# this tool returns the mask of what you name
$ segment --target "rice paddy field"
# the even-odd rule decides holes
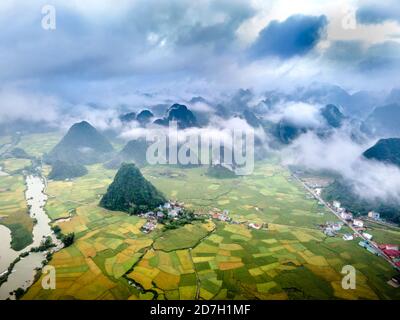
[[[228,211],[236,224],[207,219],[203,222],[196,222],[177,229],[164,231],[161,225],[148,235],[139,231],[147,220],[119,212],[111,212],[99,207],[98,202],[117,172],[104,169],[101,164],[88,166],[89,175],[69,181],[48,181],[47,192],[49,199],[45,208],[54,225],[59,225],[63,233],[75,232],[75,241],[73,245],[54,254],[49,264],[56,268],[56,290],[44,290],[41,286],[41,278],[28,290],[22,299],[206,299],[327,299],[400,299],[400,290],[390,287],[386,282],[396,273],[389,264],[360,247],[357,240],[346,242],[339,236],[332,238],[326,237],[318,226],[328,221],[336,221],[335,217],[308,195],[296,181],[292,180],[289,171],[273,161],[257,163],[253,176],[219,180],[206,176],[207,168],[201,167],[186,169],[175,167],[144,167],[141,173],[170,199],[184,202],[186,207],[204,214],[215,208]],[[23,206],[23,179],[19,176],[0,177],[0,207],[15,212]],[[341,270],[346,265],[353,265],[357,271],[357,286],[355,290],[344,290],[341,285],[342,277]],[[50,144],[41,146],[44,137],[39,135],[36,143],[35,136],[26,137],[21,143],[30,144],[28,153],[39,155],[50,148]],[[248,222],[268,224],[268,228],[257,230],[247,227]],[[398,242],[399,238],[389,233],[382,236],[389,242]],[[50,168],[44,167],[43,174],[48,174]]]
[[[61,283],[54,291],[41,290],[40,281],[29,290],[23,299],[265,299],[387,299],[400,298],[400,292],[385,283],[395,273],[387,263],[358,246],[357,242],[344,242],[341,237],[328,238],[316,227],[320,223],[336,219],[314,200],[310,199],[301,187],[291,180],[288,171],[276,165],[266,163],[258,165],[254,176],[221,181],[207,177],[204,168],[180,169],[168,169],[171,173],[165,176],[163,167],[150,167],[142,170],[146,177],[169,198],[185,202],[186,206],[203,212],[213,208],[229,211],[236,221],[268,223],[268,229],[258,230],[249,229],[246,224],[232,224],[210,220],[163,232],[160,228],[147,236],[139,231],[145,220],[122,213],[109,212],[97,206],[98,197],[112,180],[114,172],[105,170],[96,165],[89,168],[89,175],[69,182],[49,182],[48,193],[58,201],[50,201],[47,209],[50,215],[53,208],[66,209],[64,201],[73,203],[74,215],[71,220],[59,224],[64,233],[75,232],[77,240],[73,246],[56,254],[50,263],[55,266]],[[357,289],[348,291],[341,288],[342,267],[350,264],[357,268]]]

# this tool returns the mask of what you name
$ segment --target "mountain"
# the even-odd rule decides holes
[[[362,130],[368,134],[378,137],[400,137],[400,103],[395,103],[376,108],[367,118],[362,125]]]
[[[188,109],[185,105],[173,104],[167,111],[167,116],[161,119],[157,119],[154,123],[159,125],[166,126],[172,121],[176,121],[179,129],[184,129],[192,127],[198,127],[198,122],[192,111]]]
[[[100,206],[113,211],[120,211],[127,212],[130,214],[136,214],[145,212],[152,210],[165,203],[167,201],[164,197],[150,182],[145,179],[138,168],[133,164],[126,164],[124,163],[118,171],[112,183],[103,197],[100,202]]]
[[[372,147],[363,153],[364,157],[371,159],[377,160],[379,161],[396,165],[400,167],[400,138],[392,138],[390,139],[381,139]]]
[[[213,165],[209,167],[206,173],[209,176],[218,179],[224,179],[235,178],[236,176],[235,172],[223,165],[219,164],[215,165]]]
[[[242,116],[239,117],[247,122],[247,124],[254,128],[257,128],[261,126],[262,124],[261,120],[251,111],[247,109],[243,111]]]
[[[329,126],[335,128],[339,128],[343,125],[345,118],[345,117],[341,112],[337,106],[330,104],[323,108],[322,108],[320,112],[322,116],[326,121]]]
[[[119,116],[120,121],[124,123],[128,123],[133,121],[136,120],[136,114],[135,112],[132,112]]]
[[[279,123],[274,126],[273,133],[276,138],[282,143],[285,144],[289,144],[292,142],[302,134],[307,132],[307,128],[302,128],[288,122],[289,121],[281,120]]]
[[[154,115],[151,111],[147,110],[143,110],[137,115],[136,120],[143,126],[144,126],[151,122],[151,120],[154,116]]]
[[[49,179],[56,180],[62,180],[75,178],[83,176],[87,174],[88,172],[84,165],[76,164],[71,164],[57,160],[52,166],[52,169],[48,177]]]
[[[113,152],[113,148],[109,141],[87,122],[83,121],[84,122],[77,123],[73,125],[62,139],[45,158],[45,161],[49,163],[53,163],[58,160],[72,164],[91,164],[103,161],[107,155]]]
[[[313,104],[317,103],[325,105],[329,104],[333,104],[342,108],[344,115],[349,117],[363,119],[378,105],[384,101],[384,99],[381,94],[367,91],[359,91],[353,94],[351,94],[339,86],[323,83],[314,82],[308,87],[299,88],[290,94],[285,96],[283,94],[284,100],[295,101],[300,101]]]
[[[122,150],[119,155],[123,160],[124,161],[132,161],[139,167],[147,164],[146,155],[147,149],[149,145],[149,143],[143,138],[139,138],[141,139],[132,140],[128,142]]]

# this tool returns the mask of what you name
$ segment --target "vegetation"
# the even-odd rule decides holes
[[[68,247],[72,245],[74,243],[75,235],[74,233],[70,233],[66,235],[62,235],[61,238],[62,243],[63,241],[64,247]]]
[[[51,237],[49,236],[42,240],[42,241],[39,247],[31,249],[31,252],[43,252],[49,250],[51,248],[56,246],[53,242]]]
[[[222,165],[213,165],[215,166],[210,166],[207,171],[207,175],[214,178],[220,179],[224,179],[235,178],[236,176],[235,172],[226,167]]]
[[[54,180],[62,180],[75,178],[83,176],[87,174],[88,170],[83,165],[79,164],[71,164],[61,161],[58,160],[54,162],[52,166],[52,170],[49,175],[48,178]]]
[[[152,210],[166,202],[166,200],[162,194],[149,182],[145,179],[138,168],[133,164],[123,164],[117,173],[113,182],[109,187],[106,193],[101,200],[100,206],[113,211],[122,211],[127,212],[130,214],[137,214]]]
[[[364,157],[371,159],[377,160],[383,162],[396,165],[400,167],[400,138],[394,138],[390,139],[381,139],[372,147],[363,153]]]

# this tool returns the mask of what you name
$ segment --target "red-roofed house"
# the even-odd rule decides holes
[[[399,250],[399,246],[398,245],[388,244],[380,244],[379,247],[381,250]]]
[[[384,253],[388,256],[393,259],[394,258],[400,257],[400,251],[398,250],[383,250]]]

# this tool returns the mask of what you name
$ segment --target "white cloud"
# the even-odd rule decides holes
[[[397,200],[400,204],[400,169],[397,167],[366,159],[362,157],[362,153],[374,143],[374,140],[364,144],[358,144],[351,140],[347,132],[343,131],[337,131],[332,137],[322,140],[313,133],[308,133],[301,136],[290,146],[282,152],[282,158],[285,165],[299,165],[314,170],[328,170],[340,174],[352,187],[354,192],[362,198],[367,200],[390,201]]]

